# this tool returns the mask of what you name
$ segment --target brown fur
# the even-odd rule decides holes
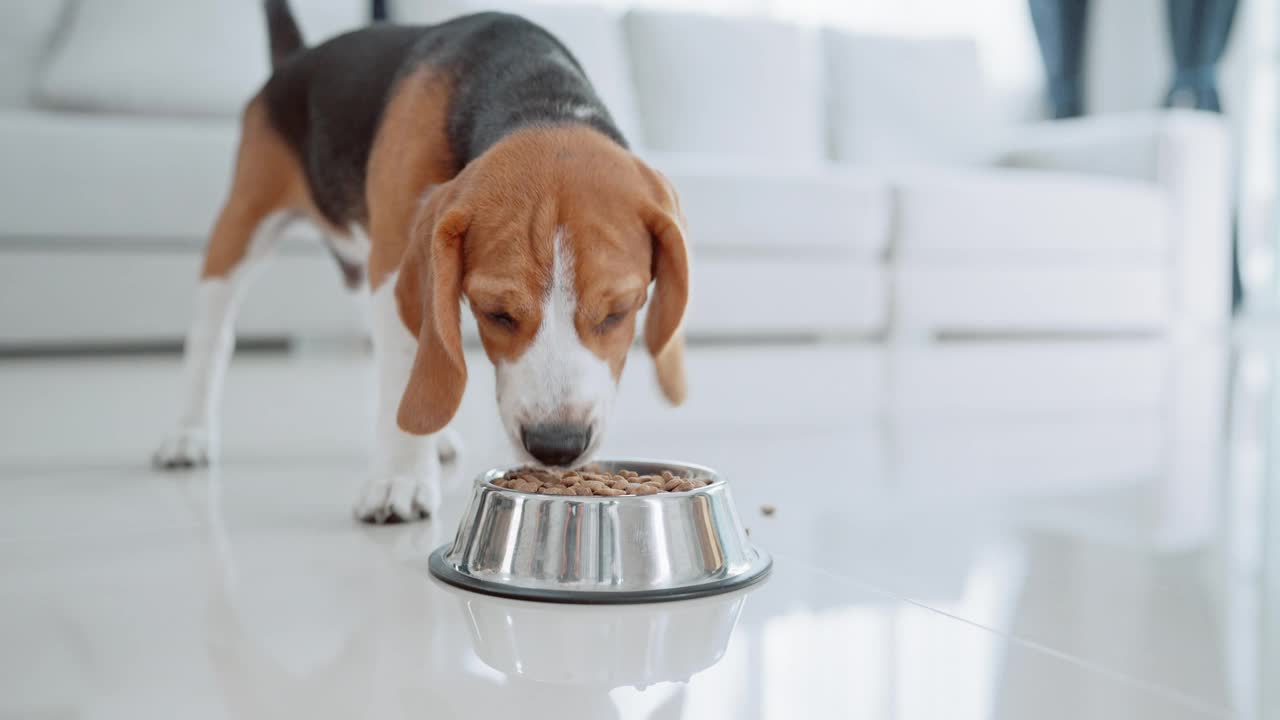
[[[433,187],[413,235],[398,281],[397,294],[406,324],[420,336],[419,357],[400,409],[399,422],[408,432],[425,433],[440,430],[455,413],[467,372],[461,363],[458,305],[464,294],[475,313],[485,351],[493,362],[518,358],[532,341],[541,322],[541,301],[550,286],[556,230],[562,227],[574,260],[578,315],[575,321],[580,339],[619,376],[635,333],[635,321],[650,280],[657,281],[645,333],[647,346],[657,362],[660,385],[673,404],[684,400],[682,345],[678,332],[688,295],[687,254],[675,198],[665,180],[624,149],[589,128],[563,127],[526,130],[507,137],[451,180]],[[494,322],[487,313],[507,312],[517,320],[513,329]],[[624,310],[625,318],[609,328],[600,327],[607,315]]]
[[[411,374],[397,413],[397,422],[404,430],[417,434],[429,434],[443,429],[455,414],[463,396],[467,374],[461,341],[460,308],[462,273],[462,245],[471,219],[457,207],[454,188],[439,185],[431,193],[414,228],[413,237],[420,239],[407,249],[395,290],[398,309],[408,328],[418,335],[418,348]]]
[[[311,199],[305,178],[296,156],[270,124],[262,99],[258,97],[249,103],[242,116],[241,133],[231,191],[216,221],[207,246],[201,275],[202,279],[225,277],[235,269],[245,257],[255,232],[266,217],[277,211],[294,211],[308,216],[332,233],[338,231],[324,224]]]
[[[387,276],[397,270],[409,244],[414,221],[418,214],[423,192],[430,186],[447,182],[453,175],[454,162],[446,135],[446,115],[450,85],[447,75],[428,65],[399,81],[385,112],[371,151],[366,184],[366,196],[370,219],[368,228],[371,244],[368,273],[371,288],[378,288]]]

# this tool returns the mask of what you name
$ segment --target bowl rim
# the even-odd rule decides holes
[[[625,500],[672,501],[696,496],[727,485],[726,479],[719,472],[708,466],[694,463],[633,457],[622,457],[618,458],[599,458],[593,463],[607,463],[624,466],[629,464],[658,465],[689,470],[709,476],[712,480],[703,487],[681,492],[666,492],[649,495],[585,496],[548,495],[511,490],[493,484],[493,480],[508,472],[528,467],[528,464],[514,464],[492,468],[479,474],[473,484],[493,492],[502,493],[521,498],[541,498],[552,500],[592,502]]]

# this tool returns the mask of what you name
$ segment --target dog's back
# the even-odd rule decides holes
[[[399,82],[424,64],[438,69],[451,83],[446,112],[449,148],[455,173],[507,134],[524,127],[587,124],[625,147],[625,141],[574,56],[546,30],[514,14],[486,13],[464,16],[434,26],[402,26],[383,24],[344,34],[312,48],[303,48],[283,0],[269,0],[266,10],[275,69],[262,94],[271,123],[300,159],[317,209],[335,228],[366,223],[368,211],[364,190],[369,159],[383,113]]]

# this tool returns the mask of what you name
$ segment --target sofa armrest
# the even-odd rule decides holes
[[[1002,166],[1097,174],[1155,183],[1167,193],[1172,215],[1171,261],[1174,314],[1178,321],[1198,328],[1223,326],[1230,317],[1231,275],[1232,193],[1230,143],[1226,124],[1220,116],[1193,111],[1173,110],[1104,116],[1037,124],[1011,137],[998,157]]]

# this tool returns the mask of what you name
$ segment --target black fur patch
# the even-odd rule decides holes
[[[264,7],[267,23],[271,61],[274,68],[294,53],[303,48],[304,43],[300,32],[286,0],[265,0]]]
[[[328,42],[296,54],[277,68],[263,92],[270,121],[298,155],[318,209],[330,223],[341,228],[366,220],[367,210],[363,194],[366,169],[374,137],[391,86],[411,48],[421,39],[421,29],[379,25],[334,38]]]

